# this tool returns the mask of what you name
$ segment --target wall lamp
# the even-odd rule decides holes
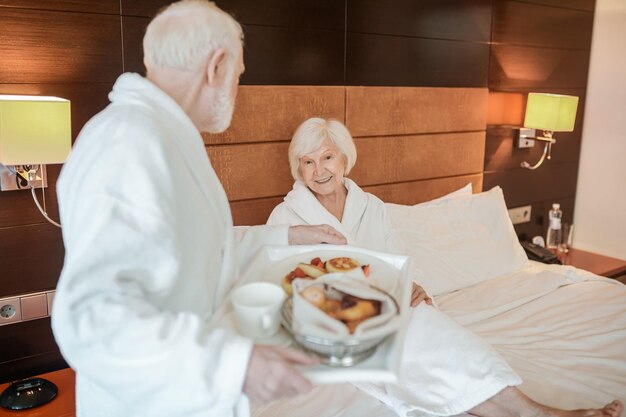
[[[41,188],[43,193],[47,184],[45,164],[57,164],[65,162],[71,149],[71,125],[70,100],[54,97],[9,95],[0,95],[0,190],[5,191],[30,189],[36,205],[44,217],[49,221],[61,228],[60,224],[50,219],[45,210],[45,195],[43,209],[40,204],[35,193],[36,188]]]
[[[541,93],[529,93],[527,101],[524,123],[524,128],[520,128],[518,143],[519,148],[532,147],[535,140],[545,142],[544,150],[540,159],[534,166],[525,161],[521,163],[521,167],[533,170],[538,168],[542,164],[546,158],[551,160],[551,147],[556,141],[553,137],[554,132],[569,132],[573,131],[575,122],[578,103],[579,99],[575,96]],[[535,136],[535,129],[543,130],[543,136],[539,137]]]

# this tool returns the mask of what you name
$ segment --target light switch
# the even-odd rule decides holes
[[[22,320],[27,320],[45,317],[48,315],[47,302],[47,298],[45,293],[32,296],[21,297]]]

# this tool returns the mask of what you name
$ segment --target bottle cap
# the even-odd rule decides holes
[[[554,210],[558,210],[560,208],[560,204],[556,203],[555,202],[552,206],[552,207]]]

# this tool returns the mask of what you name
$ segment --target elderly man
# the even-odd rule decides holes
[[[66,255],[53,310],[53,331],[65,358],[76,371],[77,416],[141,416],[229,416],[249,413],[245,393],[253,402],[261,403],[307,391],[311,386],[292,365],[315,363],[307,355],[287,349],[253,346],[252,341],[207,324],[218,305],[225,301],[236,276],[237,258],[247,258],[265,243],[345,243],[345,239],[329,226],[308,227],[266,226],[234,230],[226,196],[206,154],[200,131],[219,132],[229,127],[239,77],[243,70],[240,24],[208,1],[188,0],[170,5],[149,24],[144,40],[147,79],[135,74],[122,74],[110,94],[111,104],[84,127],[57,184]]]

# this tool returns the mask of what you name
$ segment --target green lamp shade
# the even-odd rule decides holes
[[[63,163],[68,157],[71,147],[71,127],[70,100],[54,97],[0,95],[0,163],[4,165],[50,164]]]
[[[569,132],[573,131],[574,127],[579,97],[574,96],[539,93],[529,93],[528,98],[524,123],[524,127],[556,132]]]

